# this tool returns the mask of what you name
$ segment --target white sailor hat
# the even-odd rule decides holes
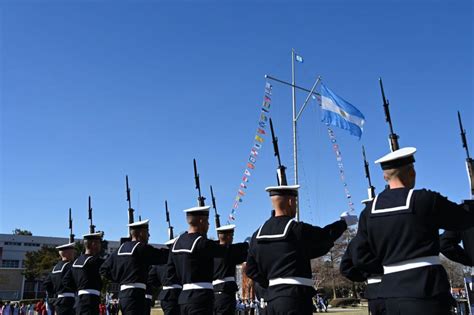
[[[56,249],[62,251],[62,250],[73,249],[75,248],[75,243],[73,242],[71,243],[69,243],[61,245],[55,247]]]
[[[145,228],[148,227],[149,223],[150,220],[148,219],[144,220],[143,220],[128,224],[128,228],[129,227],[133,229]]]
[[[199,207],[194,207],[187,209],[183,210],[186,214],[187,215],[204,216],[208,216],[209,214],[210,206],[197,206]]]
[[[167,241],[167,242],[164,243],[164,245],[169,246],[175,243],[175,241],[179,238],[177,237],[176,237],[172,239]]]
[[[369,199],[365,199],[361,201],[361,204],[366,204],[372,201],[374,198],[367,198]]]
[[[414,155],[417,149],[413,147],[406,147],[392,152],[375,161],[376,164],[380,164],[382,169],[384,170],[398,168],[402,166],[410,164],[415,162]]]
[[[268,194],[271,196],[282,195],[297,196],[298,194],[298,190],[300,187],[300,185],[281,185],[279,186],[273,186],[267,187],[265,190],[270,193]]]
[[[102,239],[102,238],[104,234],[103,232],[96,232],[94,233],[90,233],[83,235],[83,239],[85,240]]]
[[[216,228],[216,231],[219,233],[229,233],[234,231],[236,226],[233,224],[229,224],[231,225],[226,225]]]

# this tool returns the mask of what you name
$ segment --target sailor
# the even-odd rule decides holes
[[[102,245],[103,232],[98,232],[83,235],[85,252],[76,259],[63,279],[63,285],[71,291],[77,292],[78,298],[78,302],[76,308],[76,315],[98,315],[99,313],[100,296],[102,287],[102,281],[99,270],[104,261],[100,256]]]
[[[470,268],[471,279],[468,283],[468,287],[469,301],[471,305],[474,305],[474,290],[472,286],[474,281],[474,228],[470,228],[463,231],[445,231],[440,238],[440,250],[442,254],[451,260]],[[459,246],[461,242],[463,246]]]
[[[71,315],[75,314],[74,306],[75,300],[75,293],[72,291],[67,291],[63,284],[63,279],[64,277],[71,267],[75,254],[75,242],[69,242],[69,243],[62,245],[56,247],[62,260],[56,264],[43,283],[49,298],[57,297],[54,303],[56,313],[59,315]]]
[[[357,217],[344,212],[339,220],[323,228],[295,221],[297,196],[299,185],[290,186],[281,185],[265,188],[270,195],[271,201],[276,215],[269,219],[253,234],[247,259],[246,274],[252,279],[268,289],[266,293],[267,307],[266,314],[312,314],[312,298],[315,293],[313,286],[312,274],[310,260],[326,254],[346,229],[348,225],[354,225],[357,221]],[[280,176],[279,183],[286,183],[286,179],[282,181]]]
[[[106,259],[100,269],[101,275],[110,280],[120,284],[119,300],[121,311],[123,315],[143,315],[145,311],[145,294],[147,277],[150,265],[157,265],[166,263],[168,254],[168,250],[155,248],[148,244],[149,234],[149,219],[128,224],[130,229],[131,241],[126,241],[114,252]]]
[[[368,306],[371,315],[382,315],[386,314],[385,304],[384,300],[380,296],[379,292],[380,292],[381,281],[382,275],[371,275],[365,272],[363,272],[355,268],[352,259],[351,246],[357,241],[354,237],[349,243],[341,260],[340,269],[341,274],[352,282],[367,282],[364,294],[364,298],[368,299]],[[366,205],[374,199],[367,199],[362,201],[362,204]]]
[[[214,258],[224,256],[226,252],[226,247],[219,245],[216,241],[208,240],[207,235],[209,224],[209,212],[210,206],[199,206],[185,210],[187,222],[189,226],[188,231],[180,235],[172,247],[168,264],[168,279],[169,283],[175,283],[174,277],[182,285],[182,289],[178,301],[182,315],[200,314],[199,315],[213,314],[213,307],[214,297],[212,284],[214,267]]]
[[[246,261],[249,246],[247,242],[233,244],[233,240],[235,225],[227,225],[216,228],[218,234],[219,244],[227,248],[227,254],[223,257],[218,257],[214,258],[214,274],[213,281],[215,302],[214,303],[214,315],[231,315],[235,314],[236,306],[236,293],[238,289],[235,276],[236,276],[236,266]]]
[[[178,298],[181,291],[182,286],[177,282],[176,275],[170,275],[169,279],[167,278],[168,274],[167,269],[168,268],[167,263],[163,265],[155,265],[151,267],[148,277],[147,285],[147,289],[149,285],[154,289],[159,289],[158,298],[160,301],[160,305],[165,315],[180,315],[180,310],[178,302]],[[173,245],[177,238],[173,238],[164,244],[170,248]]]
[[[387,314],[428,314],[432,315],[443,314],[450,314],[450,307],[452,299],[447,275],[439,260],[439,251],[440,247],[438,229],[463,230],[474,225],[474,213],[470,213],[460,205],[455,204],[438,193],[424,189],[414,190],[416,175],[414,167],[416,148],[409,147],[396,150],[374,162],[380,164],[389,187],[376,196],[374,200],[367,205],[361,215],[356,241],[351,249],[352,253],[352,261],[357,269],[373,274],[383,273],[380,295],[385,299]]]

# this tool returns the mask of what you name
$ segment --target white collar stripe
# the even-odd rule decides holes
[[[270,235],[260,235],[263,225],[260,227],[256,237],[258,239],[270,238],[269,239],[282,237],[286,236],[288,230],[291,223],[296,221],[297,220],[293,218],[287,223],[284,230],[282,234]]]
[[[56,270],[56,268],[55,270],[56,266],[53,268],[52,273],[59,273],[63,272],[64,269],[67,264],[69,264],[69,262],[67,262],[63,264],[60,270]]]
[[[399,211],[409,209],[411,200],[413,193],[413,189],[410,189],[409,193],[408,193],[405,205],[401,206],[394,207],[390,208],[379,209],[375,209],[378,198],[379,195],[376,196],[372,204],[371,214],[383,213]]]
[[[121,245],[119,249],[117,254],[120,255],[133,255],[134,252],[136,248],[140,243],[141,242],[137,242],[132,249],[131,252],[123,252],[123,253],[121,252],[122,248],[123,247],[125,243]]]
[[[196,244],[202,237],[203,236],[200,236],[196,238],[193,243],[191,249],[177,249],[176,251],[175,247],[179,240],[179,239],[174,243],[172,251],[173,252],[175,253],[182,252],[192,253],[194,249]]]
[[[88,261],[89,260],[93,257],[92,256],[88,256],[90,257],[87,257],[83,263],[82,264],[82,265],[77,264],[78,259],[75,260],[73,264],[73,267],[80,268],[82,268]]]

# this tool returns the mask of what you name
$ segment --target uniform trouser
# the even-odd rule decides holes
[[[449,300],[445,298],[418,299],[414,298],[389,298],[385,300],[386,309],[387,311],[386,315],[418,315],[422,314],[437,315],[451,315],[451,305]]]
[[[178,304],[177,300],[172,300],[168,301],[164,300],[161,300],[160,303],[162,309],[164,313],[164,315],[180,315],[180,307]]]
[[[121,297],[119,299],[120,306],[122,315],[141,315],[145,314],[145,298],[143,293],[143,296],[139,296]]]
[[[92,294],[83,294],[78,297],[78,301],[76,313],[78,315],[99,315],[99,311],[100,297]]]
[[[266,314],[269,315],[313,315],[313,308],[312,301],[311,297],[307,298],[299,297],[301,298],[285,297],[278,297],[268,302],[268,306],[266,308]]]
[[[153,305],[153,300],[148,298],[145,298],[145,306],[144,315],[150,315],[151,313],[152,303]]]
[[[74,307],[75,302],[75,298],[73,297],[67,297],[65,298],[58,298],[54,304],[54,309],[57,315],[73,315],[76,313]]]
[[[181,304],[180,307],[181,315],[212,315],[213,313],[213,304],[211,303],[191,303],[187,304]]]
[[[235,313],[236,307],[236,303],[235,294],[231,294],[222,292],[216,292],[214,296],[215,297],[214,302],[214,314],[217,315],[234,315]]]
[[[385,300],[380,298],[376,298],[378,299],[369,299],[368,301],[368,305],[370,312],[371,315],[386,315],[387,313],[386,314]]]

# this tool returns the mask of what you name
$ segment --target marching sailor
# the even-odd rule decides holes
[[[341,260],[340,267],[340,271],[342,275],[348,279],[353,282],[367,282],[366,288],[364,294],[364,298],[368,299],[368,305],[370,314],[375,315],[382,315],[386,314],[384,299],[380,297],[381,275],[371,275],[365,272],[363,272],[355,268],[352,261],[352,255],[351,248],[356,241],[355,237],[349,243],[343,256]],[[366,205],[368,203],[372,201],[371,199],[366,199],[361,202]]]
[[[383,274],[380,295],[385,301],[387,314],[421,314],[440,315],[449,314],[452,299],[447,275],[439,260],[440,245],[438,232],[440,228],[451,230],[463,230],[474,225],[474,213],[470,213],[460,205],[455,204],[438,193],[423,189],[414,190],[416,175],[414,167],[416,149],[408,147],[393,151],[375,162],[380,164],[389,187],[375,197],[362,212],[356,240],[351,248],[354,267],[370,274]]]
[[[102,287],[102,281],[99,270],[104,260],[99,256],[101,251],[103,232],[85,234],[83,237],[84,241],[85,253],[79,256],[73,263],[63,280],[63,285],[71,291],[77,292],[78,297],[78,301],[76,309],[76,314],[81,315],[98,315],[99,313],[100,295]]]
[[[175,275],[169,274],[167,270],[168,268],[167,263],[162,265],[155,265],[151,267],[148,277],[147,288],[149,284],[152,288],[159,288],[158,300],[160,300],[160,305],[165,315],[180,315],[180,310],[178,302],[178,298],[181,291],[182,286],[178,282]],[[173,245],[177,238],[169,240],[164,244],[170,248]]]
[[[73,239],[67,244],[61,245],[56,247],[62,260],[56,264],[51,272],[43,283],[49,298],[56,297],[54,304],[56,313],[59,315],[74,315],[75,313],[74,307],[75,301],[75,295],[74,291],[68,290],[64,287],[63,282],[64,277],[71,267],[71,264],[74,259],[75,253],[75,244]]]
[[[130,229],[131,241],[126,241],[114,252],[105,260],[100,269],[100,274],[106,278],[112,281],[120,284],[119,300],[121,311],[123,315],[143,315],[145,312],[145,294],[147,277],[150,265],[157,265],[166,263],[168,254],[167,249],[157,249],[148,244],[149,234],[149,219],[128,224]]]
[[[213,306],[214,298],[212,280],[213,280],[214,262],[214,257],[224,256],[226,252],[226,248],[207,238],[207,233],[209,226],[209,212],[210,206],[199,206],[185,210],[187,222],[189,226],[188,231],[179,236],[172,247],[168,263],[168,279],[169,283],[175,283],[174,277],[182,286],[182,290],[179,296],[178,302],[180,306],[181,314],[186,315],[198,314],[201,315],[213,314]]]
[[[227,248],[226,256],[214,258],[214,273],[213,282],[215,302],[214,303],[214,315],[231,315],[235,314],[236,306],[236,300],[235,295],[238,290],[238,288],[235,277],[236,273],[236,265],[242,264],[246,260],[249,246],[247,242],[233,244],[233,240],[235,225],[227,225],[216,228],[219,240],[219,244]]]
[[[266,314],[312,314],[312,297],[315,293],[313,286],[312,274],[310,260],[321,256],[327,253],[349,225],[355,224],[358,220],[355,216],[344,213],[341,219],[323,228],[310,225],[302,222],[298,222],[294,219],[296,214],[296,203],[299,185],[289,186],[281,185],[267,188],[275,211],[275,216],[266,221],[252,236],[247,262],[246,273],[252,279],[268,289],[266,293],[267,306]]]

